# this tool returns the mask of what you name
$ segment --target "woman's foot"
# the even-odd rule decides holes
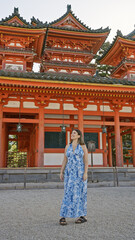
[[[59,220],[60,225],[67,225],[66,219],[64,217]]]
[[[87,220],[84,216],[80,216],[75,222],[76,224],[80,224],[86,222],[87,222]]]

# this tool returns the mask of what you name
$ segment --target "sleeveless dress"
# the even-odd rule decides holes
[[[82,216],[86,216],[87,214],[87,180],[83,182],[84,166],[83,157],[84,153],[82,147],[78,144],[74,152],[73,150],[72,143],[71,143],[68,148],[66,153],[67,159],[67,164],[65,168],[64,177],[64,196],[60,211],[60,216],[63,217],[76,218]]]

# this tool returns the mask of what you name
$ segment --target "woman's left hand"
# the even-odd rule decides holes
[[[83,177],[83,181],[86,181],[88,176],[87,177],[87,173],[84,173]]]

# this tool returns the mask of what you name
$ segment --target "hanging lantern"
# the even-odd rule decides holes
[[[103,126],[102,129],[102,133],[107,133],[107,130],[105,126]]]
[[[63,124],[63,125],[59,127],[61,127],[61,131],[64,132],[66,132],[66,126]]]
[[[61,129],[61,132],[64,132],[62,133],[66,132],[66,126],[64,124],[64,95],[63,98],[63,104],[62,102],[63,110],[63,123],[61,127],[60,125]]]
[[[17,132],[21,132],[22,130],[22,124],[19,122],[17,125]]]
[[[21,132],[22,130],[22,124],[20,122],[20,118],[21,118],[20,114],[21,108],[21,95],[20,97],[20,101],[19,114],[19,123],[17,125],[17,132]]]

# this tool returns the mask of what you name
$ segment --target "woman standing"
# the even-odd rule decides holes
[[[83,140],[81,131],[77,129],[76,129],[72,131],[71,138],[71,142],[70,144],[66,146],[65,151],[64,158],[61,169],[60,178],[62,182],[64,178],[64,181],[64,196],[60,212],[61,219],[59,221],[61,225],[65,225],[67,224],[66,219],[66,217],[72,218],[76,218],[78,219],[74,222],[77,223],[83,223],[87,221],[86,217],[87,213],[87,182],[88,160],[88,152]],[[64,173],[64,177],[63,176],[63,171]]]

